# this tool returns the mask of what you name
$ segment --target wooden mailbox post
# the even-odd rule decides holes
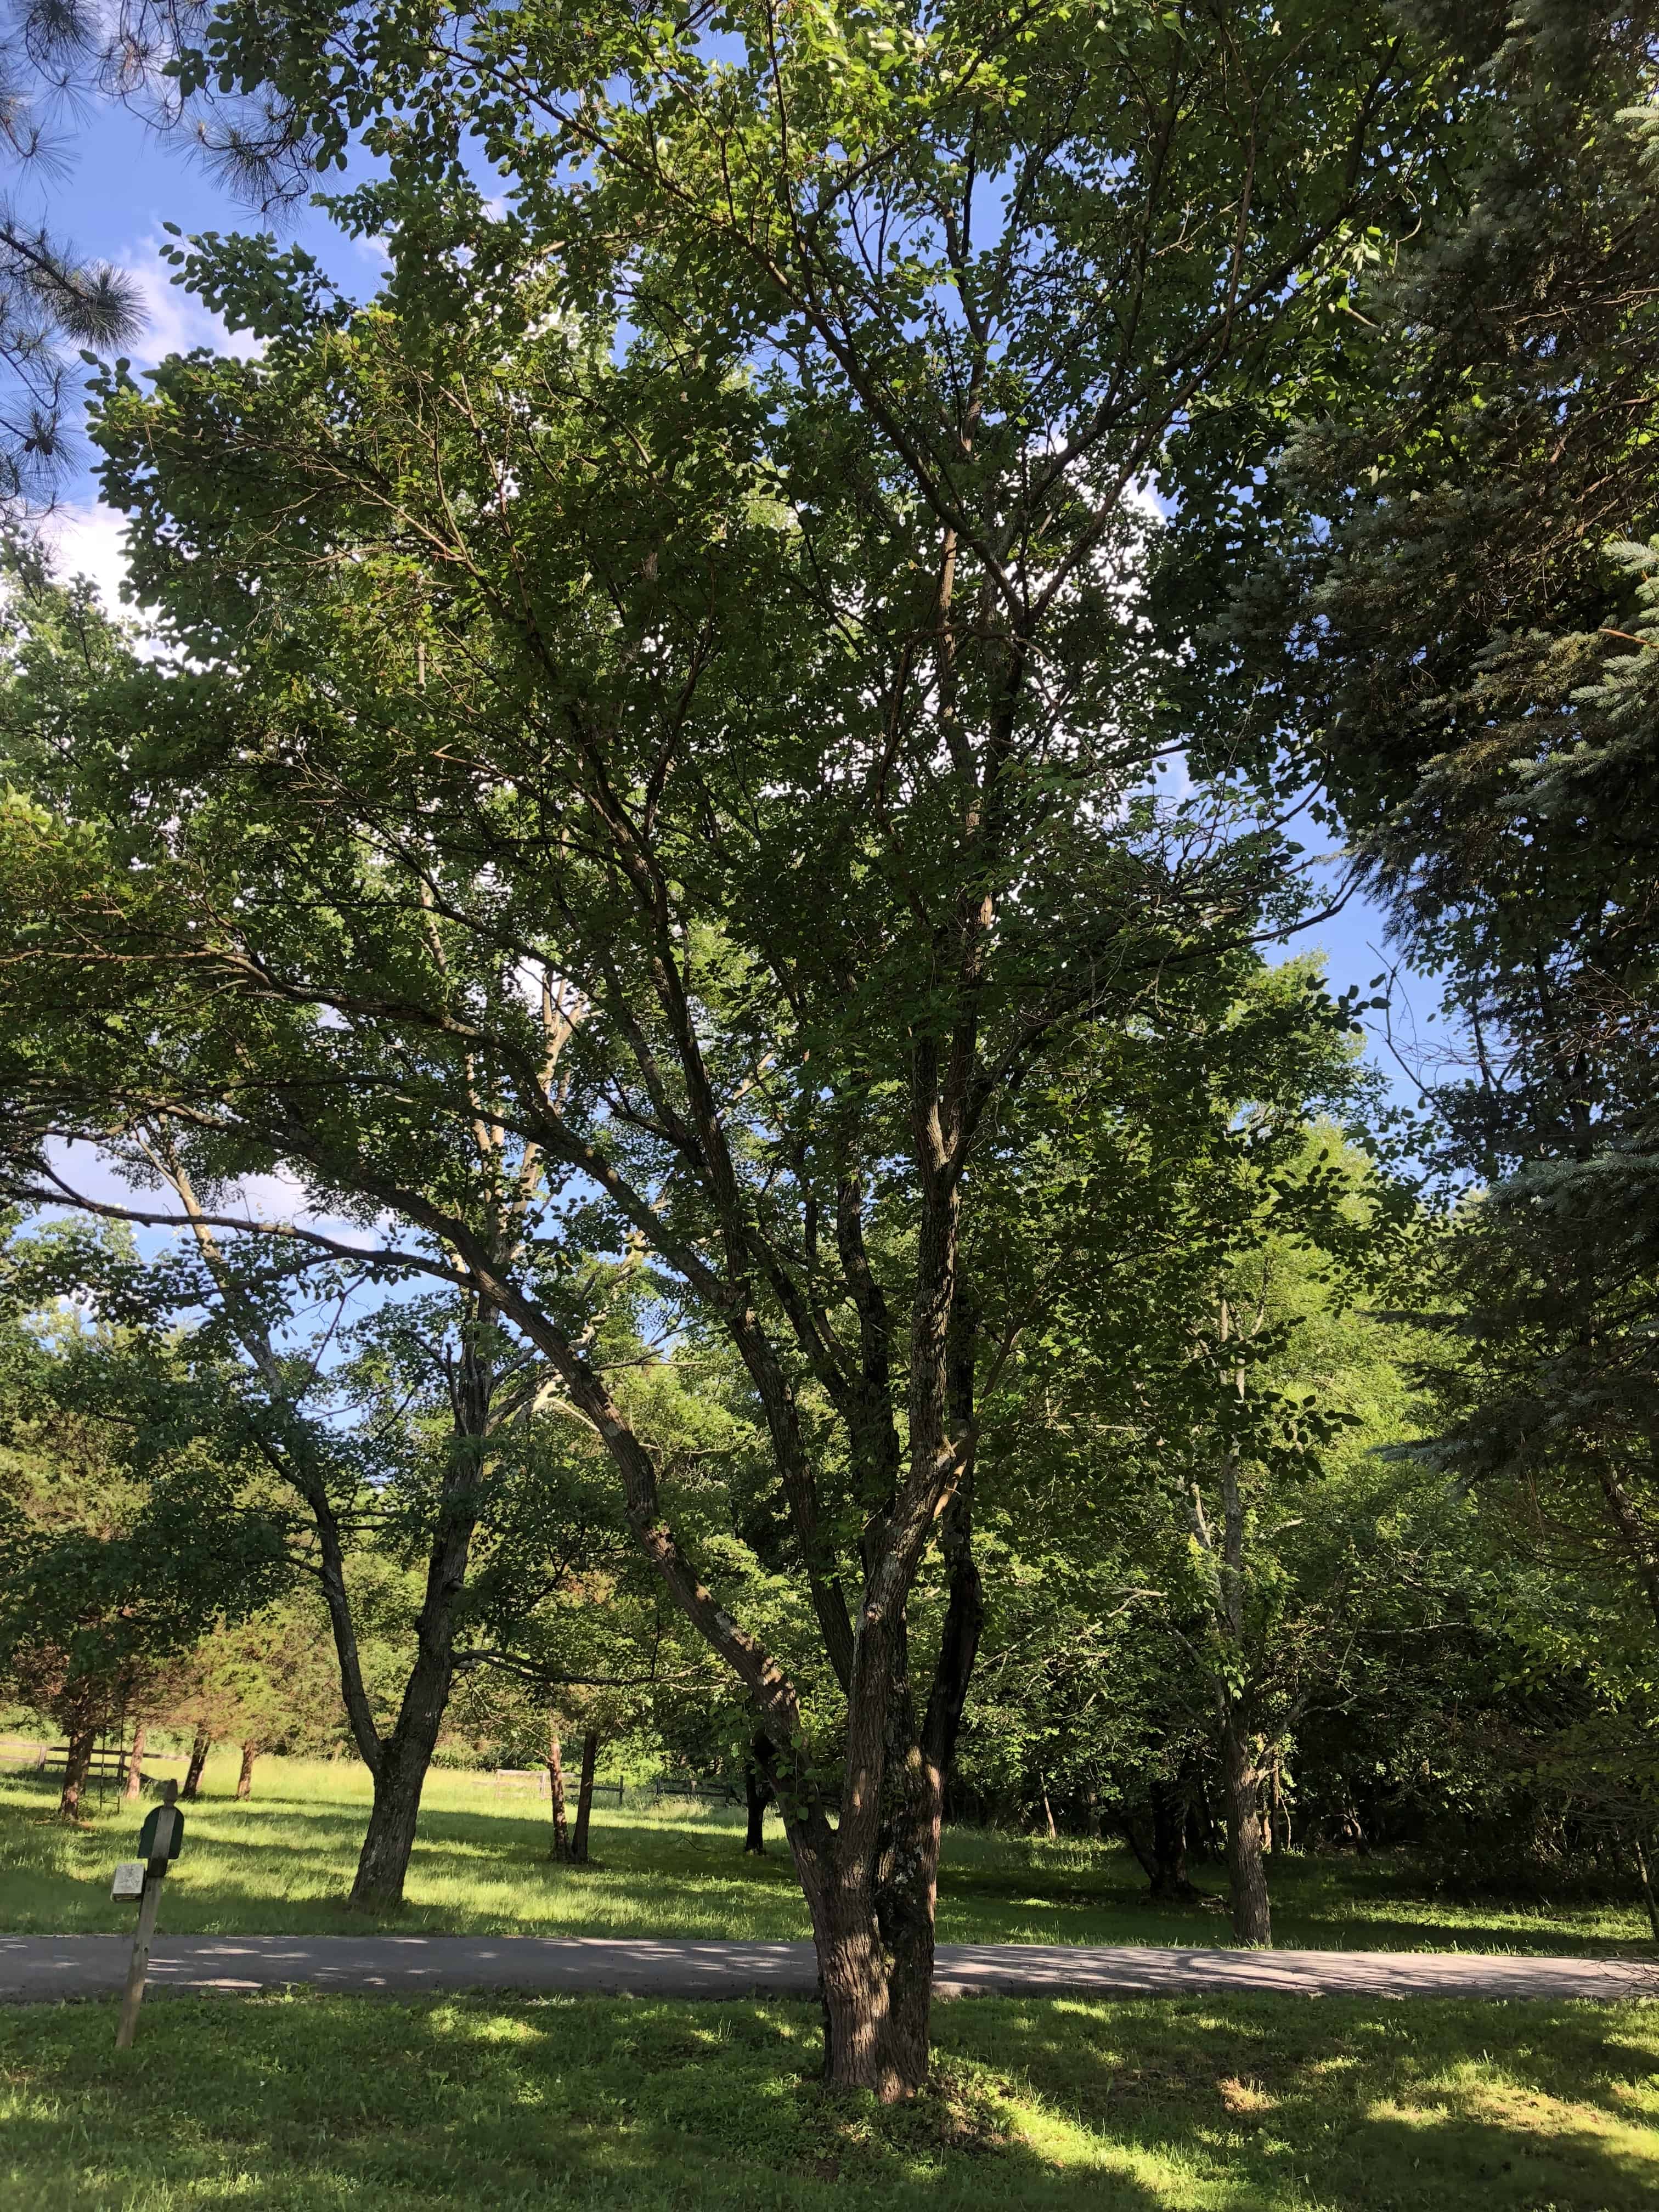
[[[155,1926],[162,1887],[170,1859],[177,1856],[182,1842],[183,1817],[173,1804],[164,1803],[151,1812],[141,1832],[140,1843],[147,1856],[143,1869],[138,1917],[118,2031],[117,2049],[131,2047],[146,1978],[150,1945]],[[131,1886],[124,1882],[132,1862],[118,1869],[112,1895],[131,1894]]]

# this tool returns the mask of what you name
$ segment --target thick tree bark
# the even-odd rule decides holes
[[[571,1859],[574,1863],[586,1864],[589,1857],[588,1840],[599,1743],[598,1731],[590,1729],[583,1735],[575,1824],[571,1841]]]
[[[885,1620],[866,1606],[858,1642],[853,1685],[866,1698],[863,1731],[849,1731],[849,1786],[843,1790],[838,1828],[802,1819],[782,1792],[779,1801],[813,1925],[824,2021],[824,2081],[831,2087],[867,2090],[885,2103],[909,2098],[926,2087],[928,2071],[937,1886],[946,1778],[953,1757],[982,1625],[984,1599],[971,1545],[971,1458],[939,1522],[950,1595],[927,1708],[919,1721],[911,1692],[904,1614]],[[873,1806],[860,1795],[859,1769],[875,1713],[884,1715],[884,1756],[879,1763],[881,1802]],[[965,1397],[970,1383],[959,1370],[953,1376],[953,1402]]]
[[[141,1794],[143,1781],[143,1758],[146,1738],[146,1726],[142,1720],[135,1724],[133,1742],[128,1756],[123,1796],[126,1803],[137,1802]]]
[[[392,1738],[383,1745],[380,1767],[374,1778],[374,1801],[349,1902],[355,1911],[390,1911],[400,1906],[416,1832],[422,1787],[432,1750],[430,1743]]]
[[[206,1730],[198,1728],[195,1735],[185,1778],[179,1794],[183,1800],[195,1801],[198,1797],[200,1784],[206,1760],[211,1748],[211,1740]]]
[[[234,1796],[239,1801],[250,1799],[252,1792],[252,1783],[258,1747],[256,1741],[250,1740],[241,1745],[241,1761]]]
[[[67,1733],[64,1776],[58,1809],[60,1818],[76,1820],[96,1743],[96,1725],[88,1724]]]
[[[552,1832],[550,1856],[556,1863],[568,1863],[571,1854],[568,1828],[561,1741],[550,1718],[547,1764],[549,1775]]]
[[[1240,1944],[1270,1948],[1272,1942],[1270,1911],[1262,1840],[1261,1796],[1262,1773],[1235,1707],[1224,1705],[1221,1729],[1226,1825],[1226,1852],[1234,1934]]]

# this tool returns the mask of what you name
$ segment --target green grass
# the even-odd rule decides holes
[[[146,2007],[134,2051],[116,2054],[112,2004],[0,2008],[0,2205],[35,2212],[403,2212],[405,2207],[614,2212],[1638,2212],[1659,2200],[1659,2003],[1607,2007],[1267,1998],[958,2002],[937,2008],[935,2087],[916,2106],[890,2112],[817,2087],[817,2018],[806,2005],[572,2000],[389,2002],[303,1994],[241,2002],[160,2002]]]
[[[724,1809],[630,1803],[596,1808],[591,1869],[556,1868],[548,1862],[546,1807],[524,1790],[507,1793],[477,1776],[439,1770],[429,1777],[403,1914],[389,1924],[412,1930],[768,1938],[809,1933],[799,1887],[775,1820],[763,1861],[742,1856],[740,1816]],[[203,1801],[187,1809],[187,1843],[163,1905],[164,1933],[307,1933],[375,1924],[347,1914],[343,1905],[368,1812],[368,1778],[354,1765],[262,1759],[250,1803],[234,1802],[234,1759],[211,1762]],[[942,1941],[1218,1944],[1230,1940],[1222,1908],[1152,1906],[1139,1871],[1121,1847],[957,1830],[947,1835],[938,1925]],[[1365,1862],[1279,1857],[1271,1865],[1276,1939],[1285,1946],[1650,1954],[1645,1918],[1633,1905],[1533,1907],[1495,1903],[1455,1904],[1413,1893],[1410,1876],[1382,1856]],[[68,1830],[54,1818],[55,1790],[46,1781],[0,1778],[0,1926],[10,1931],[127,1930],[133,1911],[107,1897],[112,1863],[133,1852],[137,1820],[112,1794],[85,1829]],[[1206,1869],[1199,1879],[1219,1893],[1220,1869]]]

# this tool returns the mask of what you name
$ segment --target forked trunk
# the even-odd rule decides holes
[[[1267,1948],[1272,1944],[1270,1911],[1262,1841],[1261,1773],[1251,1753],[1249,1739],[1236,1710],[1230,1704],[1224,1711],[1222,1730],[1223,1770],[1226,1803],[1226,1852],[1234,1934],[1239,1944]]]
[[[464,1583],[472,1522],[466,1517],[441,1531],[428,1563],[426,1594],[416,1626],[417,1649],[393,1731],[386,1739],[376,1739],[371,1721],[355,1732],[374,1779],[374,1802],[349,1900],[356,1909],[381,1911],[399,1908],[416,1835],[423,1785],[441,1732],[453,1682],[454,1613]]]
[[[1187,1872],[1187,1835],[1190,1808],[1182,1783],[1159,1780],[1150,1786],[1148,1808],[1143,1812],[1126,1812],[1120,1821],[1123,1834],[1148,1881],[1150,1898],[1161,1901],[1183,1901],[1197,1894]]]
[[[257,1742],[250,1741],[242,1743],[240,1765],[235,1791],[236,1800],[246,1800],[251,1797],[252,1784],[258,1749]]]
[[[588,1862],[588,1837],[594,1786],[599,1738],[597,1731],[590,1729],[584,1733],[575,1823],[571,1843],[572,1863],[585,1864]]]
[[[392,1738],[383,1747],[379,1771],[375,1773],[373,1806],[349,1901],[353,1910],[392,1911],[402,1905],[407,1870],[416,1837],[423,1784],[430,1758],[431,1745]]]
[[[124,1802],[130,1803],[137,1802],[141,1794],[143,1780],[143,1758],[146,1738],[145,1723],[140,1721],[135,1724],[134,1739],[127,1760],[125,1785],[123,1793]]]
[[[58,1810],[60,1817],[72,1820],[77,1818],[96,1742],[96,1728],[90,1725],[70,1732],[67,1740],[64,1775]]]
[[[207,1757],[211,1747],[210,1739],[206,1731],[198,1729],[194,1738],[185,1778],[179,1794],[182,1799],[194,1801],[198,1797],[200,1784]]]
[[[556,1863],[568,1863],[571,1854],[568,1827],[561,1742],[550,1724],[547,1763],[549,1776],[552,1832],[551,1856]]]
[[[947,1512],[943,1534],[951,1590],[931,1697],[919,1730],[909,1698],[903,1625],[893,1632],[896,1690],[890,1710],[895,1723],[908,1716],[910,1726],[891,1729],[886,1765],[888,1807],[868,1863],[848,1862],[844,1844],[850,1824],[844,1800],[839,1832],[813,1849],[792,1820],[786,1823],[812,1923],[824,2017],[824,2081],[832,2087],[867,2090],[885,2103],[908,2099],[924,2090],[928,2075],[938,1871],[942,1838],[945,1783],[953,1753],[982,1620],[982,1596],[969,1540],[968,1501],[962,1495]]]

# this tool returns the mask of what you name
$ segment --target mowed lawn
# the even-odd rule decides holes
[[[387,2002],[303,1993],[267,1999],[159,2002],[145,2009],[136,2050],[116,2054],[112,2004],[0,2008],[0,2203],[12,2212],[168,2212],[235,2206],[238,2212],[405,2212],[408,2206],[630,2212],[1636,2212],[1659,2201],[1659,2008],[1255,1998],[1032,2002],[981,1999],[938,2007],[934,2090],[902,2112],[826,2096],[815,2081],[818,2023],[808,2005],[595,2000]]]
[[[809,1926],[778,1823],[769,1819],[767,1856],[744,1857],[740,1814],[635,1797],[595,1808],[592,1867],[577,1869],[550,1863],[546,1802],[524,1785],[499,1786],[475,1775],[434,1771],[428,1784],[404,1911],[388,1924],[410,1931],[775,1938],[805,1937]],[[308,1933],[375,1925],[343,1905],[369,1804],[368,1778],[356,1765],[261,1759],[249,1803],[234,1801],[234,1758],[210,1762],[204,1798],[187,1808],[187,1844],[163,1901],[163,1933]],[[1123,1847],[956,1829],[946,1836],[939,1918],[942,1941],[1216,1944],[1230,1940],[1218,1867],[1196,1870],[1212,1899],[1187,1908],[1147,1903],[1143,1876]],[[1633,1903],[1549,1906],[1436,1899],[1390,1861],[1280,1857],[1271,1862],[1276,1938],[1282,1946],[1651,1954],[1645,1917]],[[128,1929],[134,1910],[108,1898],[112,1865],[135,1849],[137,1819],[111,1792],[84,1827],[69,1830],[55,1819],[56,1789],[47,1780],[0,1778],[0,1929],[46,1932]]]

